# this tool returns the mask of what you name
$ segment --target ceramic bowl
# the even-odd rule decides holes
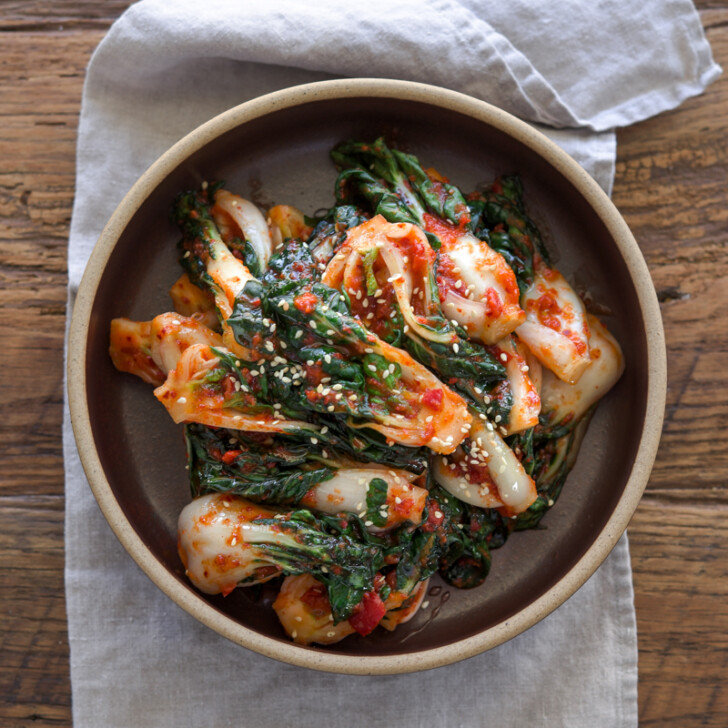
[[[580,166],[538,131],[495,107],[458,93],[421,84],[387,80],[359,79],[320,82],[276,92],[233,108],[191,132],[155,162],[128,193],[104,230],[92,254],[75,303],[70,335],[68,381],[73,426],[85,471],[103,513],[125,548],[158,587],[202,623],[249,649],[292,664],[334,672],[368,674],[399,673],[445,665],[493,648],[532,626],[568,599],[602,563],[626,528],[645,487],[658,445],[665,398],[665,353],[659,309],[647,266],[629,229],[607,196]],[[172,307],[166,291],[179,275],[175,245],[179,234],[169,221],[170,204],[178,191],[198,186],[202,180],[225,179],[229,188],[261,204],[290,203],[308,212],[332,205],[335,171],[327,153],[338,142],[348,138],[372,139],[384,134],[467,190],[502,173],[521,173],[528,208],[558,256],[557,265],[576,284],[589,290],[604,312],[604,321],[620,342],[626,358],[626,373],[598,409],[560,499],[543,520],[543,529],[513,534],[505,546],[493,553],[492,571],[484,586],[458,591],[433,578],[428,608],[391,634],[381,629],[364,639],[356,635],[330,647],[301,647],[287,640],[264,591],[253,598],[253,590],[238,589],[226,598],[199,594],[186,579],[176,549],[176,518],[189,499],[182,434],[142,381],[114,370],[107,352],[110,319],[121,315],[144,321]]]

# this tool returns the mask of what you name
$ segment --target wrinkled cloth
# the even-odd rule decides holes
[[[130,8],[112,27],[94,54],[87,73],[79,128],[76,193],[69,244],[69,316],[88,256],[105,223],[132,184],[156,158],[183,135],[221,111],[266,92],[306,82],[344,76],[390,77],[423,81],[472,94],[533,123],[574,156],[608,192],[612,185],[616,150],[614,129],[668,110],[701,91],[719,75],[692,2],[681,0],[541,3],[529,0],[498,3],[475,0],[369,0],[365,3],[270,1],[208,2],[144,0]],[[66,480],[66,583],[75,728],[222,726],[368,726],[394,719],[401,725],[470,727],[496,723],[502,728],[522,726],[616,728],[637,726],[637,644],[630,563],[626,534],[594,576],[565,604],[530,630],[496,649],[454,665],[411,675],[361,677],[324,674],[282,664],[234,645],[188,616],[150,582],[119,544],[96,505],[79,463],[66,403],[64,425]]]

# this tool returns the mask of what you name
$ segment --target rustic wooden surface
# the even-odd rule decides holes
[[[641,244],[660,297],[668,344],[668,403],[662,443],[647,491],[630,527],[640,651],[639,709],[642,726],[728,726],[728,502],[728,452],[724,435],[728,420],[728,76],[724,76],[699,97],[670,112],[620,132],[614,199]],[[70,690],[63,582],[63,477],[61,444],[62,356],[65,315],[66,247],[74,189],[75,140],[84,72],[90,54],[128,2],[70,0],[51,3],[21,0],[0,3],[0,398],[3,453],[0,488],[0,726],[57,726],[70,724]],[[697,2],[716,60],[728,69],[728,3],[708,0]]]

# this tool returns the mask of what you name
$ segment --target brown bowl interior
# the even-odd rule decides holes
[[[491,575],[484,586],[470,591],[455,590],[434,579],[429,608],[392,634],[381,630],[366,639],[351,637],[325,651],[344,655],[371,656],[400,655],[439,647],[459,641],[505,621],[553,587],[583,557],[611,515],[626,486],[642,433],[647,401],[647,342],[639,302],[629,271],[607,227],[576,187],[529,147],[496,128],[461,113],[410,100],[361,98],[315,101],[274,112],[230,130],[191,155],[150,192],[120,236],[104,270],[90,316],[85,367],[89,414],[93,436],[105,477],[126,518],[151,553],[191,592],[176,552],[176,519],[188,498],[181,427],[175,426],[144,383],[114,370],[107,352],[109,321],[117,315],[146,320],[172,307],[166,291],[181,272],[176,262],[177,232],[167,217],[175,193],[198,185],[203,180],[226,179],[229,188],[262,204],[291,203],[308,212],[332,205],[335,172],[327,154],[333,145],[346,138],[372,139],[383,134],[468,190],[500,173],[519,172],[523,179],[529,211],[543,229],[560,268],[611,312],[604,320],[619,340],[626,355],[626,373],[598,410],[560,500],[544,520],[542,530],[514,534],[503,548],[494,553]],[[270,607],[270,595],[240,588],[227,598],[199,596],[236,622],[273,639],[287,641]]]

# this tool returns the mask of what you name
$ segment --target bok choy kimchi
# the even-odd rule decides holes
[[[111,322],[110,353],[114,365],[154,386],[153,395],[184,430],[191,500],[179,516],[179,553],[190,582],[204,594],[224,594],[269,581],[279,594],[272,605],[286,634],[298,644],[331,644],[355,633],[366,636],[378,627],[393,631],[422,608],[432,576],[464,590],[481,586],[489,574],[492,553],[516,531],[535,528],[558,499],[596,405],[620,378],[624,365],[619,344],[555,266],[537,223],[528,215],[521,178],[507,175],[467,193],[412,155],[377,141],[346,141],[330,153],[338,173],[329,208],[313,214],[282,203],[265,211],[216,182],[178,194],[171,213],[179,232],[180,277],[171,287],[172,308],[145,322],[119,318]]]

